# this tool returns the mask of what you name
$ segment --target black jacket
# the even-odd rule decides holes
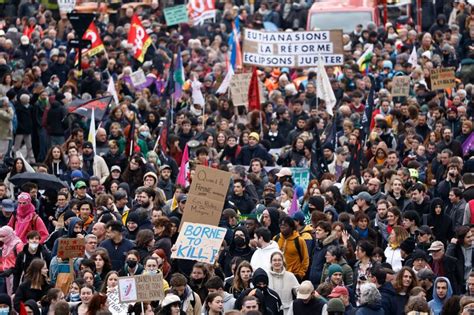
[[[450,256],[445,254],[442,259],[443,267],[445,275],[435,275],[438,276],[444,276],[449,279],[450,282],[453,290],[453,294],[459,294],[461,293],[464,281],[463,282],[463,277],[461,277],[461,272],[459,272],[458,267],[458,263],[456,258]],[[431,265],[431,266],[433,270],[433,265]]]
[[[64,107],[61,103],[54,101],[56,102],[52,102],[51,106],[46,115],[47,130],[49,135],[54,136],[64,136],[64,129],[62,121],[66,115],[66,111]]]
[[[465,257],[463,253],[462,247],[461,246],[463,245],[450,243],[447,245],[446,255],[453,257],[457,259],[456,263],[457,267],[456,269],[457,273],[457,278],[461,281],[457,283],[459,284],[459,285],[457,293],[464,293],[465,291],[465,286],[461,284],[465,283],[464,282],[465,266]],[[471,262],[474,262],[474,250],[472,251],[471,252]],[[455,290],[454,286],[452,290]]]
[[[236,163],[238,165],[250,165],[250,161],[255,158],[259,158],[266,162],[266,166],[273,166],[274,164],[272,157],[266,150],[262,145],[258,144],[256,146],[252,147],[248,145],[244,146],[240,152],[240,153],[237,158]]]
[[[397,299],[397,294],[393,286],[390,282],[386,282],[378,289],[382,297],[382,306],[384,310],[385,314],[391,314],[396,315],[405,313],[404,312],[404,307],[400,308],[399,305],[400,306]]]
[[[15,107],[18,123],[16,134],[26,135],[30,135],[33,131],[32,106],[27,107],[23,105],[19,104],[18,103]]]
[[[31,254],[28,249],[28,245],[25,245],[22,251],[17,255],[15,263],[15,268],[13,274],[14,278],[13,279],[13,291],[16,291],[22,280],[23,276],[33,259],[38,258],[45,260],[48,266],[50,265],[51,257],[50,253],[44,246],[40,244],[35,254]]]
[[[434,198],[430,204],[430,212],[427,216],[423,216],[422,225],[428,225],[432,230],[436,240],[442,241],[445,245],[454,235],[454,230],[453,223],[450,217],[445,214],[444,206],[444,202],[439,198]],[[436,216],[435,209],[437,205],[441,206],[441,213]]]

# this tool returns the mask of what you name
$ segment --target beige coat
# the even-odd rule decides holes
[[[13,114],[13,109],[9,107],[6,109],[2,107],[1,109],[0,107],[0,140],[12,140],[13,138],[13,126],[12,124],[13,118],[14,112]]]

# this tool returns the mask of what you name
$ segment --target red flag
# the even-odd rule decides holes
[[[186,144],[183,154],[182,158],[179,172],[176,183],[184,187],[190,186],[189,185],[189,181],[187,180],[188,176],[189,166],[189,160],[188,145]]]
[[[151,39],[147,33],[140,20],[136,14],[132,15],[130,30],[128,36],[128,43],[133,45],[133,54],[134,58],[138,60],[139,62],[143,63],[146,52],[148,48],[151,44]]]
[[[105,49],[98,30],[93,20],[84,34],[82,39],[89,40],[91,41],[91,46],[87,51],[86,49],[85,53],[83,49],[83,56],[93,56],[99,53]]]
[[[260,100],[258,78],[257,72],[257,68],[253,67],[252,77],[251,77],[248,94],[248,111],[250,112],[254,110],[259,110],[261,109]]]

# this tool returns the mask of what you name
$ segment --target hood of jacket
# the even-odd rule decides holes
[[[442,308],[442,306],[444,301],[448,300],[453,294],[453,292],[449,279],[445,277],[437,277],[434,283],[433,288],[433,300],[436,304],[440,304]],[[436,288],[437,284],[440,280],[443,280],[448,283],[447,284],[448,287],[447,294],[444,300],[442,300],[438,297]]]
[[[83,223],[83,221],[78,217],[73,217],[68,225],[68,227],[67,234],[69,238],[74,238],[77,236],[75,232],[74,231],[74,226],[78,223]]]
[[[376,154],[378,150],[382,150],[385,154],[385,157],[389,156],[388,155],[388,148],[386,143],[382,141],[380,142],[379,143],[376,148]]]
[[[440,198],[435,198],[431,201],[430,206],[430,213],[434,216],[436,216],[435,210],[436,206],[440,205],[442,210],[441,211],[440,216],[444,215],[445,209],[444,210],[445,206],[444,201]]]
[[[259,282],[264,282],[268,287],[269,280],[268,276],[264,269],[260,268],[259,268],[253,273],[252,280],[252,284],[253,284],[255,288]]]

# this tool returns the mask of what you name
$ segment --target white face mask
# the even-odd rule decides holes
[[[38,248],[39,244],[37,243],[29,243],[28,246],[29,244],[29,250],[30,248],[33,252],[34,251]]]

